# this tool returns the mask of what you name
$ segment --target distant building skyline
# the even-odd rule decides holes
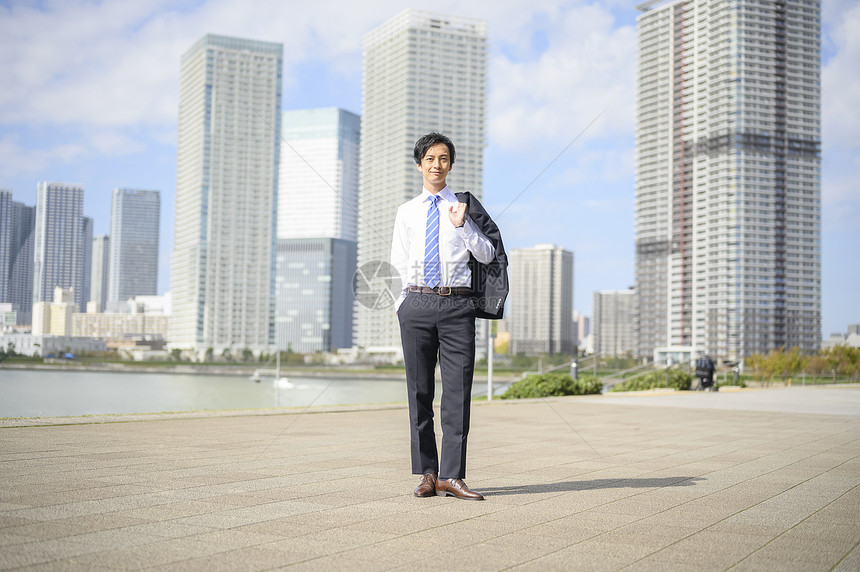
[[[482,199],[484,149],[486,142],[487,58],[487,21],[409,9],[398,14],[365,35],[363,55],[363,94],[358,236],[358,270],[368,274],[369,288],[383,290],[401,281],[399,276],[390,285],[385,270],[381,276],[374,271],[379,263],[389,263],[395,215],[398,206],[421,193],[422,181],[411,152],[418,138],[431,131],[442,132],[451,138],[456,150],[456,158],[448,182],[453,192],[468,191]],[[355,307],[355,345],[366,348],[377,348],[381,351],[399,351],[401,343],[398,323],[392,306],[370,308],[357,301]]]
[[[552,244],[538,244],[533,247],[515,249],[510,252],[510,295],[509,309],[510,352],[515,355],[566,354],[574,354],[576,350],[576,335],[573,324],[574,272],[574,253]]]
[[[141,295],[157,295],[159,233],[160,229],[160,191],[123,188],[113,189],[112,196],[110,231],[110,259],[108,265],[108,288],[107,299],[108,305],[124,304],[126,300]]]
[[[638,43],[636,153],[636,285],[639,298],[639,355],[650,356],[657,347],[684,347],[732,360],[782,347],[816,350],[821,339],[821,95],[820,2],[811,0],[765,3],[749,0],[678,0],[660,4],[646,3],[638,19]]]
[[[283,52],[283,44],[206,34],[181,57],[177,162],[177,179],[171,285],[173,308],[169,337],[171,347],[202,353],[211,348],[215,351],[250,349],[256,353],[270,351],[274,340],[274,281]]]
[[[693,301],[696,297],[696,296],[695,292],[692,292],[689,287],[683,286],[682,285],[682,290],[688,294],[682,294],[680,299],[682,300],[676,307],[680,313],[678,313],[679,316],[683,316],[683,308],[687,307],[687,302],[690,301],[689,308],[696,308],[696,304],[693,304],[692,299]],[[695,266],[693,262],[695,258],[694,254],[690,254],[686,249],[685,252],[686,253],[689,254],[689,262],[689,266],[688,267],[678,271],[679,273],[672,274],[671,272],[665,276],[669,276],[669,280],[666,281],[670,283],[671,285],[671,280],[680,276],[683,279],[679,281],[683,285],[685,282],[686,278],[689,274],[690,270],[689,269]],[[690,244],[695,242],[694,238],[696,233],[695,229],[690,231],[687,235],[682,238],[684,239],[677,243],[678,244],[678,248],[680,249],[682,244],[683,244],[685,249],[690,248]],[[680,202],[676,204],[676,208],[672,216],[679,215],[680,218],[677,220],[683,221],[687,220],[685,216],[689,214],[689,212],[683,210],[682,206],[681,205],[683,201]],[[780,242],[780,231],[778,229],[773,231],[773,234],[767,239],[773,238],[773,244],[775,245]],[[789,250],[787,246],[784,254],[783,252],[783,257],[784,259],[788,259],[792,258],[792,255],[790,250]],[[688,2],[687,4],[687,8],[683,9],[685,14],[691,10],[693,10],[694,3],[692,2]],[[683,182],[687,176],[687,174],[683,172],[683,168],[680,176],[682,177],[681,181]],[[794,294],[786,294],[785,299],[790,301],[789,299],[795,296]],[[721,307],[724,306],[722,296],[719,301],[718,305]],[[776,310],[768,310],[771,312],[771,316],[775,315],[778,313],[780,313]],[[761,255],[760,258],[765,256],[761,253],[764,253],[769,247],[766,248],[762,247],[765,249],[758,253]],[[791,205],[791,201],[789,196],[789,199],[785,199],[787,200],[788,207],[790,211]],[[687,231],[682,230],[678,236],[683,235]],[[709,242],[707,243],[710,249],[712,245],[713,247],[713,243]],[[679,200],[681,197],[684,193],[685,192],[681,191],[679,197],[678,195]],[[806,294],[800,293],[796,296],[802,297]],[[786,319],[782,321],[785,323],[789,323],[789,321],[787,317]],[[788,315],[788,311],[782,311],[780,310],[783,314]],[[715,274],[717,273],[710,270],[707,271],[711,274]],[[696,216],[699,216],[701,219],[704,215],[700,213]],[[690,205],[684,205],[684,208],[688,207],[691,208],[693,207]],[[759,272],[760,277],[766,273],[763,272]],[[749,173],[752,177],[755,173],[751,171]],[[780,281],[778,279],[774,279],[774,283],[776,283]],[[819,287],[819,305],[820,303],[820,285]],[[701,242],[696,243],[700,245],[704,244],[704,243],[700,241]],[[669,321],[670,322],[674,319],[670,316]],[[724,286],[729,283],[728,282],[727,280],[723,285]],[[819,257],[818,263],[820,267],[820,255]],[[699,121],[703,121],[705,120],[700,117]],[[787,306],[786,307],[790,306],[789,302],[786,302]],[[788,331],[788,327],[786,327],[784,331]],[[86,289],[86,285],[84,285],[83,289],[85,290]],[[760,337],[760,333],[758,334],[754,334],[759,337]],[[690,197],[684,197],[684,201],[688,198]],[[685,264],[678,263],[682,266],[687,263],[683,263]],[[718,8],[714,8],[715,14],[717,9]],[[698,305],[699,309],[701,309],[701,305]],[[820,339],[820,334],[816,339]],[[688,15],[683,17],[689,17],[689,13]],[[819,235],[820,233],[820,225],[819,227]],[[788,282],[790,277],[786,279]],[[667,3],[670,4],[674,4],[671,2]],[[764,173],[764,169],[763,171],[762,172],[758,174]],[[790,240],[786,241],[789,242],[793,242]],[[771,289],[771,286],[766,287]],[[777,289],[777,286],[772,287]],[[695,169],[692,171],[690,172],[695,172]],[[682,183],[681,188],[683,188],[683,184]],[[681,48],[677,48],[682,51]],[[773,250],[776,250],[775,246]],[[713,260],[713,257],[711,257],[711,260]],[[666,328],[668,331],[668,326]],[[723,294],[720,294],[721,297]],[[698,9],[700,8],[696,8],[694,9]],[[702,172],[704,171],[700,171],[700,173]],[[453,177],[452,175],[452,179],[453,181]],[[776,225],[777,227],[780,225]],[[777,256],[776,254],[773,256]],[[771,279],[767,278],[767,280]],[[690,310],[692,313],[692,309]],[[692,329],[689,331],[693,331]],[[767,334],[768,336],[771,334]],[[788,273],[791,274],[791,272]],[[711,278],[708,279],[711,280]],[[797,291],[800,292],[800,290]],[[686,296],[686,298],[683,297]],[[777,299],[779,299],[778,296]],[[671,311],[674,312],[674,310]],[[773,319],[776,320],[776,318]],[[456,139],[455,142],[456,144]],[[459,145],[458,148],[459,150]],[[283,152],[282,155],[283,157]],[[458,189],[453,189],[456,190]],[[820,196],[820,191],[819,194]],[[759,302],[761,301],[756,301]],[[718,334],[713,334],[716,335]]]

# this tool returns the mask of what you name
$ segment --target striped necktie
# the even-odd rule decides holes
[[[424,271],[424,279],[426,286],[433,288],[439,286],[441,279],[440,272],[441,268],[440,264],[439,247],[439,213],[437,205],[439,197],[434,194],[427,212],[426,223],[425,246]]]

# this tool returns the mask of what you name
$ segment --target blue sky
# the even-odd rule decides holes
[[[361,42],[364,34],[408,6],[488,20],[490,51],[489,139],[485,159],[484,204],[499,217],[508,249],[552,242],[575,252],[575,307],[589,315],[594,290],[625,288],[633,284],[634,140],[635,2],[596,1],[592,2],[441,0],[432,5],[384,0],[369,0],[354,5],[328,0],[301,3],[281,0],[103,1],[58,0],[37,2],[0,2],[0,188],[12,188],[15,200],[34,205],[36,183],[45,180],[81,183],[86,187],[85,214],[95,219],[95,233],[109,233],[110,191],[118,186],[162,191],[162,217],[159,291],[168,291],[173,222],[179,58],[202,34],[216,33],[284,43],[284,109],[336,106],[361,113]],[[855,108],[860,100],[860,0],[823,2],[823,182],[823,333],[844,332],[848,323],[860,323],[860,262],[860,195],[857,184],[860,161],[860,117]],[[547,166],[602,111],[600,118],[554,164]]]

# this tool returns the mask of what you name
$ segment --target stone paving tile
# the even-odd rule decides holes
[[[30,565],[20,568],[16,568],[16,572],[102,572],[111,570],[111,569],[98,566],[89,565],[85,566],[77,563],[72,559],[66,560],[57,560]]]
[[[68,539],[52,539],[7,546],[0,552],[0,569],[8,569],[58,560],[58,559],[76,557],[98,551],[99,547],[80,544]]]
[[[123,528],[121,529],[112,529],[81,534],[76,534],[65,537],[66,539],[85,546],[106,550],[123,548],[142,545],[160,541],[165,537],[146,533],[129,528]]]
[[[260,507],[250,507],[226,510],[174,519],[176,522],[207,527],[225,529],[296,515],[317,512],[325,507],[308,503],[285,501],[271,504],[276,506],[268,506],[264,510]]]
[[[854,548],[832,569],[836,572],[843,572],[860,570],[860,544],[855,544]]]
[[[0,531],[0,548],[20,544],[24,544],[37,541],[40,539],[34,537],[8,533]]]
[[[827,563],[819,562],[776,560],[752,557],[737,564],[732,570],[747,572],[772,571],[776,570],[788,572],[802,572],[829,571],[833,567]]]
[[[540,530],[533,531],[529,529],[498,537],[485,541],[485,545],[502,547],[508,551],[515,551],[522,550],[522,562],[550,554],[594,537],[597,532],[583,528],[569,528],[566,534],[545,534]]]
[[[754,553],[771,540],[770,536],[764,535],[725,533],[718,534],[708,531],[702,531],[658,550],[652,551],[643,559],[647,561],[654,561],[683,563],[689,566],[718,567],[726,569]]]
[[[768,544],[749,556],[749,561],[765,560],[789,562],[806,562],[823,566],[832,567],[846,556],[853,547],[851,544],[834,542],[824,543],[807,542],[797,543],[803,540],[812,540],[812,538],[805,539],[794,537],[793,542],[787,539],[778,539]]]
[[[477,544],[465,546],[459,544],[455,546],[440,546],[437,552],[414,563],[415,567],[445,570],[502,570],[540,556],[553,550],[549,547],[543,548],[533,544],[528,546],[521,545]]]
[[[418,546],[405,546],[397,550],[385,543],[352,550],[330,554],[322,554],[307,558],[288,567],[292,570],[312,571],[351,570],[394,570],[402,567],[406,569],[414,570],[430,566],[436,569],[434,562],[438,555],[445,552],[445,548],[437,545],[432,550],[426,550]],[[426,561],[427,565],[421,565]]]
[[[0,530],[14,534],[19,534],[42,540],[67,537],[76,535],[137,525],[149,522],[142,519],[128,518],[113,514],[107,515],[97,515],[48,521],[30,522],[26,524]]]
[[[631,559],[641,551],[628,552],[621,549],[621,553],[615,552],[622,545],[593,543],[579,543],[519,564],[513,567],[512,570],[523,571],[567,570],[600,571],[619,570],[630,564]]]
[[[655,551],[669,546],[691,536],[698,533],[700,529],[692,527],[684,527],[680,526],[656,528],[644,521],[638,521],[610,531],[600,533],[594,539],[603,542],[634,545],[639,546],[646,546]]]
[[[274,549],[264,545],[228,551],[210,555],[195,557],[147,568],[146,570],[174,572],[178,570],[217,572],[252,571],[270,570],[281,567],[293,565],[304,556],[294,553],[290,555],[282,550]]]

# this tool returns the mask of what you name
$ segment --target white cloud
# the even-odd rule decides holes
[[[90,135],[89,142],[91,147],[98,155],[106,157],[112,157],[137,153],[145,150],[145,145],[137,139],[117,131],[101,131]]]
[[[822,131],[823,163],[822,183],[823,223],[827,230],[856,232],[857,221],[860,216],[860,196],[857,175],[860,170],[860,116],[855,109],[860,97],[860,2],[825,2],[823,12],[827,33],[823,41],[833,52],[822,71]]]
[[[68,163],[85,155],[87,150],[85,146],[77,143],[55,145],[50,147],[37,149],[26,149],[20,143],[20,137],[16,134],[8,134],[0,137],[0,173],[9,178],[24,175],[36,175],[43,172],[56,162]]]
[[[825,150],[837,147],[860,149],[860,116],[855,109],[860,97],[860,2],[855,2],[853,6],[843,12],[830,30],[829,37],[836,51],[822,70],[822,117],[823,143]]]
[[[238,2],[218,0],[202,4],[181,5],[177,11],[170,2],[66,2],[53,4],[46,8],[16,5],[0,15],[0,52],[5,56],[0,71],[0,123],[120,126],[127,125],[165,125],[177,120],[178,82],[181,54],[206,32],[249,37],[284,43],[286,78],[291,65],[310,57],[335,60],[347,52],[360,64],[361,36],[370,26],[372,16],[355,8],[353,16],[332,14],[331,5],[257,0]]]
[[[568,143],[602,111],[607,111],[584,135],[584,139],[633,133],[634,113],[633,91],[635,63],[635,29],[618,25],[607,8],[595,4],[558,8],[545,19],[535,19],[548,27],[544,29],[546,48],[535,60],[515,60],[501,51],[494,55],[491,67],[492,80],[490,134],[494,142],[507,149],[515,149],[540,142]],[[521,48],[534,31],[526,28],[518,39]]]

